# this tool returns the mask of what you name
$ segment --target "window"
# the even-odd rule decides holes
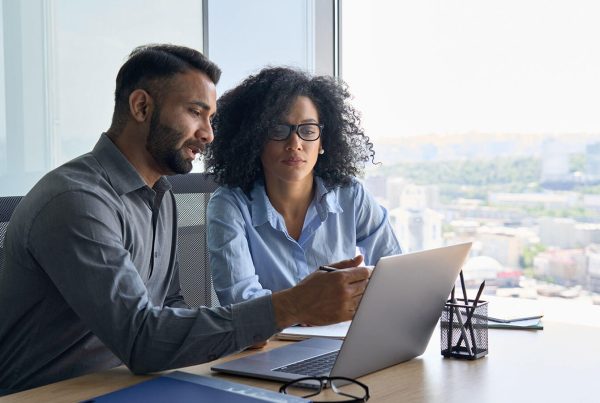
[[[310,71],[330,74],[333,70],[333,3],[310,0],[257,0],[250,2],[242,0],[178,0],[176,4],[169,0],[89,1],[80,2],[65,0],[32,0],[26,2],[0,1],[0,14],[2,25],[0,32],[0,196],[25,194],[45,173],[67,161],[92,149],[100,134],[109,127],[113,111],[114,81],[119,68],[134,47],[149,43],[174,43],[202,50],[221,66],[224,73],[217,89],[220,94],[265,65],[291,65]],[[202,171],[201,163],[195,163],[193,171]]]
[[[180,0],[174,8],[172,2],[165,0],[149,2],[143,0],[88,2],[61,0],[49,1],[37,0],[28,2],[6,1],[1,2],[2,26],[0,44],[3,50],[0,57],[0,137],[0,195],[24,195],[46,172],[67,161],[92,149],[100,134],[108,128],[112,118],[114,82],[118,70],[133,47],[154,42],[176,43],[202,49],[202,0]]]
[[[342,74],[355,95],[357,107],[363,112],[363,124],[374,143],[380,165],[369,170],[366,183],[389,209],[405,251],[466,240],[475,240],[472,254],[491,257],[482,261],[499,263],[490,284],[499,289],[498,293],[526,293],[529,286],[538,294],[590,299],[600,292],[600,267],[597,263],[600,250],[600,117],[597,99],[600,89],[600,51],[594,41],[600,34],[596,18],[600,10],[596,2],[585,0],[567,2],[525,1],[484,2],[477,0],[453,2],[435,0],[372,2],[349,0],[342,3]],[[515,277],[530,285],[508,291],[502,289],[514,283]]]
[[[217,90],[221,93],[233,87],[246,77],[269,65],[292,66],[312,73],[333,74],[333,5],[327,1],[303,0],[256,0],[252,1],[240,0],[210,0],[207,7],[208,30],[206,51],[211,59],[223,68],[223,74]]]

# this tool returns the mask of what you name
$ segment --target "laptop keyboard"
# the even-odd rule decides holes
[[[309,376],[321,376],[328,375],[332,369],[339,351],[339,350],[314,357],[288,365],[273,369],[273,371],[278,371],[287,373],[291,373]]]

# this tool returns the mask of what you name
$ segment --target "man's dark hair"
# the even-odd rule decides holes
[[[217,102],[217,112],[213,120],[214,142],[208,146],[205,160],[208,172],[212,173],[219,184],[242,188],[246,193],[250,192],[256,180],[263,177],[263,172],[260,158],[267,140],[267,129],[274,124],[279,124],[298,96],[306,96],[314,103],[318,112],[320,123],[325,124],[320,140],[325,153],[319,156],[315,168],[315,174],[323,179],[328,186],[333,187],[348,184],[351,178],[361,173],[365,162],[374,159],[373,145],[362,129],[358,112],[350,105],[349,101],[351,96],[345,83],[328,76],[312,76],[295,69],[279,67],[265,68],[257,74],[249,77],[235,88],[226,92]]]
[[[137,47],[130,54],[127,60],[120,69],[116,78],[115,101],[112,128],[117,129],[124,123],[129,112],[129,96],[136,89],[146,89],[155,99],[160,99],[161,95],[158,84],[159,80],[166,80],[177,74],[184,73],[191,70],[197,70],[207,75],[214,84],[218,83],[221,73],[220,68],[201,53],[196,50],[186,47],[167,44],[150,44]]]

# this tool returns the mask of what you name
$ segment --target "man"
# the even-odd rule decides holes
[[[210,120],[216,109],[216,84],[221,73],[218,67],[194,50],[170,45],[152,45],[135,49],[119,71],[116,82],[114,115],[110,129],[101,136],[93,151],[63,165],[43,177],[22,201],[11,219],[5,240],[6,265],[0,279],[0,390],[8,393],[124,364],[136,373],[150,372],[202,363],[265,340],[280,329],[296,323],[325,324],[351,319],[370,274],[366,268],[354,268],[332,273],[316,272],[296,287],[251,301],[225,307],[192,309],[185,304],[180,292],[176,254],[176,222],[174,201],[166,175],[190,172],[192,160],[213,138]],[[361,257],[338,264],[338,268],[354,267],[361,263]]]

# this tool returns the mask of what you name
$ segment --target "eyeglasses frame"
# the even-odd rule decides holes
[[[308,381],[315,381],[319,382],[319,386],[316,392],[302,396],[303,398],[307,398],[315,396],[321,393],[326,386],[330,385],[333,391],[337,394],[351,398],[351,400],[338,401],[341,402],[355,402],[359,403],[368,401],[370,397],[368,386],[357,380],[350,378],[339,376],[330,377],[324,376],[319,376],[315,377],[305,377],[289,381],[283,384],[279,389],[279,393],[287,394],[287,388],[295,384],[299,384]],[[345,393],[338,389],[332,381],[339,381],[337,380],[353,383],[363,388],[365,393],[364,397],[359,397]],[[296,387],[301,387],[300,385]]]
[[[267,136],[270,140],[275,141],[287,141],[294,131],[303,141],[314,141],[318,140],[321,136],[324,128],[324,124],[309,122],[311,123],[302,123],[295,125],[283,124],[279,124],[272,127],[279,126],[284,126],[289,128],[289,133],[285,138],[279,139],[272,138],[269,134],[269,130],[267,130]],[[317,126],[319,129],[319,136],[314,139],[306,139],[300,134],[299,129],[303,126]]]

